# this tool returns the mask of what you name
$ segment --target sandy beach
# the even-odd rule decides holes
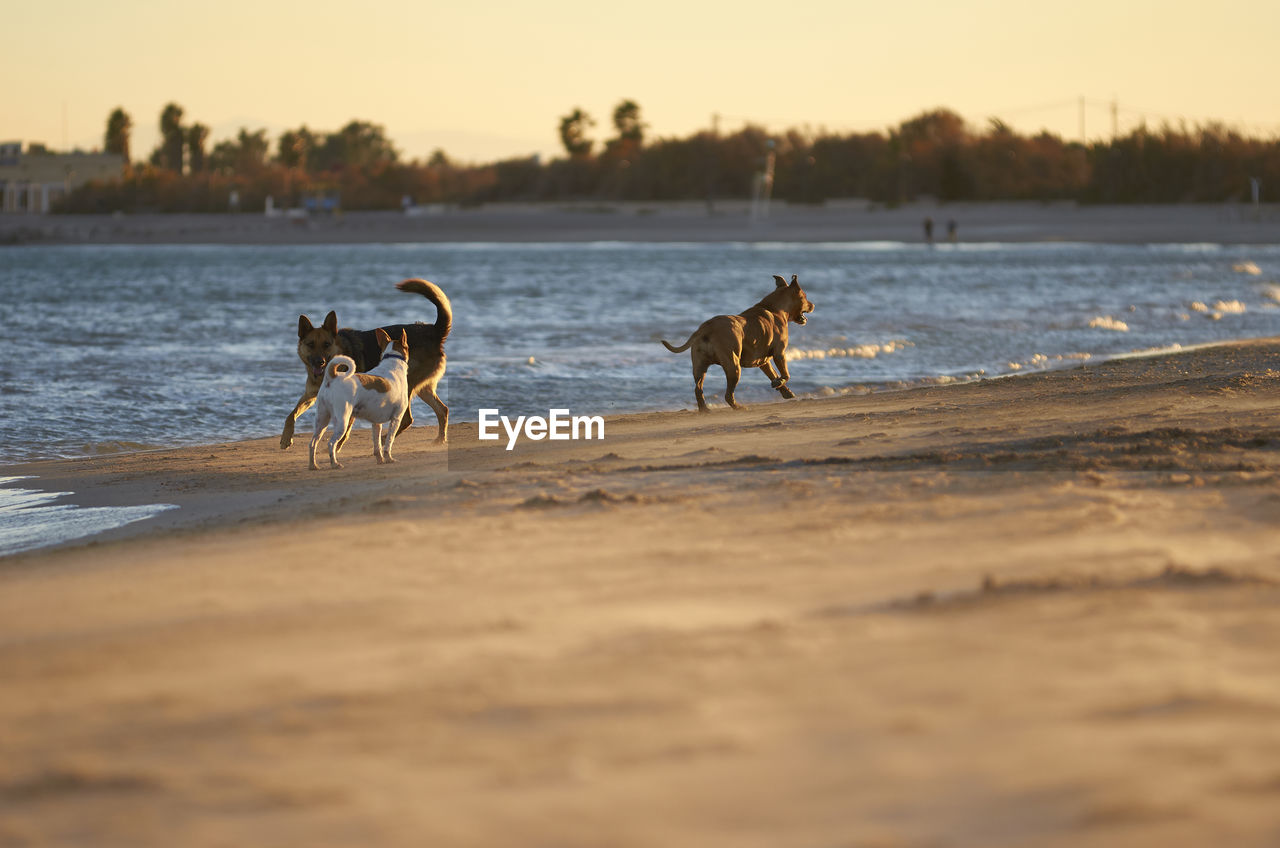
[[[1279,338],[996,380],[864,395],[609,418],[604,440],[529,444],[509,453],[458,424],[448,450],[430,444],[434,426],[417,426],[397,443],[399,463],[377,467],[359,431],[343,455],[346,471],[307,472],[305,443],[281,452],[275,439],[9,467],[86,505],[172,503],[181,508],[82,543],[0,559],[0,846],[311,846],[1266,846],[1280,838],[1280,617]]]
[[[955,221],[960,242],[1051,242],[1271,244],[1280,242],[1280,207],[1269,203],[1257,208],[1243,204],[1083,206],[1072,203],[915,203],[889,208],[862,200],[831,201],[819,207],[772,202],[766,215],[753,216],[750,202],[720,199],[714,202],[652,203],[571,202],[552,204],[487,204],[476,208],[424,207],[411,216],[397,212],[358,212],[298,219],[282,215],[269,218],[261,214],[0,215],[0,244],[269,244],[640,241],[675,242],[768,242],[923,241],[923,219],[933,218],[935,240],[945,241],[948,222]]]

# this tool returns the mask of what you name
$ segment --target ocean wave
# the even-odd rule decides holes
[[[848,358],[872,359],[882,354],[894,353],[909,347],[914,347],[914,343],[904,340],[894,340],[881,344],[866,344],[843,348],[835,347],[824,349],[801,349],[791,348],[786,351],[786,361],[813,359]]]

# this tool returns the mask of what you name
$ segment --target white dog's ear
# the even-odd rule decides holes
[[[375,340],[380,352],[386,347],[390,340],[389,334],[381,328],[377,328],[375,331]]]
[[[783,277],[778,275],[772,275],[776,282],[776,287],[784,287],[788,284]]]

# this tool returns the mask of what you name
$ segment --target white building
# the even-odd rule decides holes
[[[2,142],[0,146],[0,214],[47,214],[56,199],[88,181],[120,178],[125,164],[124,158],[118,154],[98,153],[50,153],[40,146],[31,146],[23,153],[22,142]]]

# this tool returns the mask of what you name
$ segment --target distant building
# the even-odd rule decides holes
[[[39,145],[29,145],[25,153],[20,142],[2,142],[0,146],[0,213],[48,214],[55,200],[90,180],[120,178],[125,164],[123,156],[109,153],[51,153]]]

